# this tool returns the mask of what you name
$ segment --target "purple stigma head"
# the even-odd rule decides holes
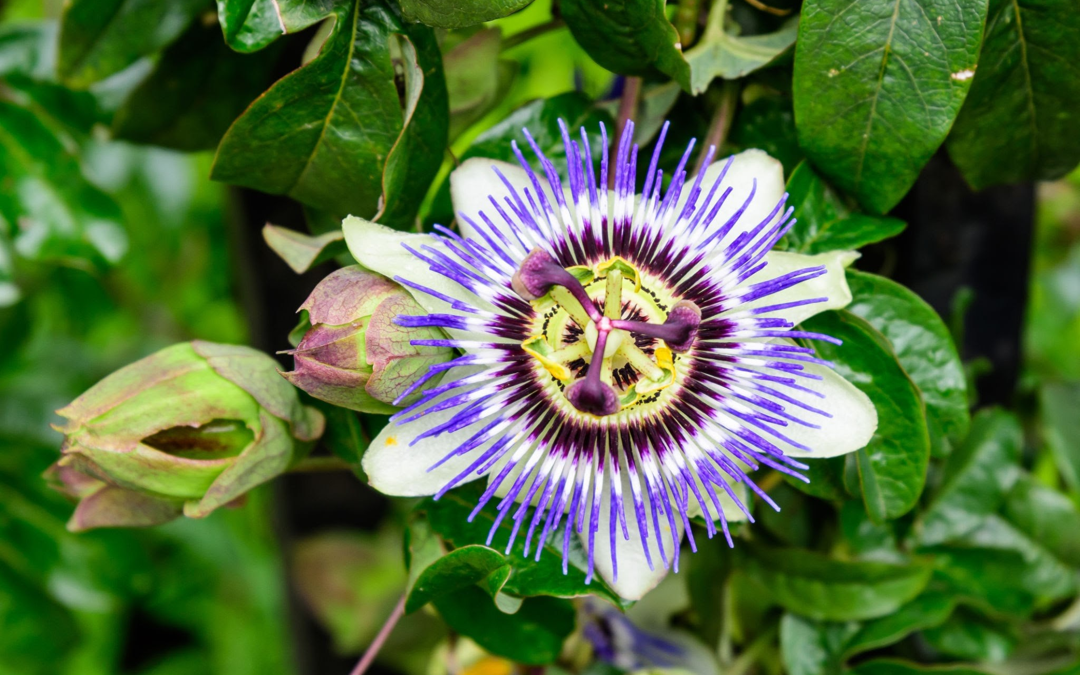
[[[600,417],[612,415],[620,411],[620,402],[617,394],[611,386],[598,379],[587,377],[575,382],[566,388],[564,395],[577,410]]]

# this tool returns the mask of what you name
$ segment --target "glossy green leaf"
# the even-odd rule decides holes
[[[1007,520],[1033,540],[1053,554],[1061,562],[1071,567],[1080,568],[1080,515],[1073,501],[1063,494],[1041,484],[1029,476],[1024,476],[1015,483],[1005,500],[1003,512]]]
[[[999,410],[985,410],[975,417],[971,431],[963,445],[951,454],[945,464],[940,485],[918,523],[918,539],[922,545],[934,545],[961,537],[981,526],[987,517],[998,510],[1019,474],[1018,464],[1022,445],[1022,433],[1019,423],[1014,416]]]
[[[729,5],[727,0],[717,0],[710,10],[705,29],[698,42],[686,54],[685,58],[690,68],[688,90],[695,95],[703,93],[715,78],[737,79],[769,64],[783,54],[794,44],[798,31],[798,20],[788,21],[779,31],[760,35],[741,36],[728,31],[724,26]]]
[[[966,435],[970,422],[965,372],[948,328],[935,311],[912,291],[884,277],[851,270],[848,274],[848,283],[853,295],[853,301],[846,309],[868,321],[889,340],[900,363],[922,393],[926,405],[928,421],[932,431],[959,440]]]
[[[869,396],[878,412],[878,427],[870,443],[856,453],[859,481],[867,511],[872,520],[879,523],[903,515],[916,504],[925,483],[930,446],[923,401],[918,390],[898,361],[884,337],[868,323],[849,311],[821,313],[803,324],[809,330],[833,336],[843,341],[842,347],[819,341],[814,346],[820,356],[835,363],[835,370]]]
[[[513,571],[502,589],[506,593],[521,597],[543,595],[567,598],[593,594],[605,597],[618,605],[622,601],[598,578],[594,578],[589,585],[585,585],[586,558],[575,536],[571,536],[571,544],[568,571],[564,574],[562,568],[562,547],[565,529],[561,528],[544,543],[544,550],[539,561],[535,561],[535,550],[526,557],[523,552],[523,538],[517,537],[514,548],[505,557]],[[432,529],[455,548],[486,543],[490,529],[498,513],[490,504],[478,513],[471,523],[468,516],[474,508],[481,491],[471,485],[448,492],[438,500],[427,499],[416,508],[425,513]],[[494,533],[490,545],[496,551],[505,552],[513,526],[512,519],[504,519]]]
[[[65,6],[61,27],[57,68],[60,78],[73,87],[85,87],[126,68],[142,57],[150,55],[177,39],[198,14],[208,9],[205,0],[178,0],[167,2],[155,0],[75,0]]]
[[[902,565],[876,562],[852,562],[833,559],[803,549],[779,549],[756,544],[742,546],[748,552],[740,571],[759,585],[760,589],[787,610],[810,618],[834,621],[865,620],[890,614],[920,593],[930,578],[930,568],[921,562]]]
[[[385,202],[401,219],[417,209],[427,181],[433,177],[441,161],[446,131],[446,96],[440,56],[430,29],[420,26],[403,26],[393,8],[381,2],[354,3],[340,10],[333,30],[316,59],[285,77],[255,101],[229,129],[218,148],[212,178],[277,194],[286,194],[306,204],[340,214],[373,215],[387,188]],[[404,96],[400,92],[393,56],[394,44],[399,48],[404,68]]]
[[[942,625],[923,631],[922,637],[933,648],[939,652],[954,657],[971,661],[1000,662],[1005,660],[1016,645],[1016,638],[1010,635],[1004,627],[993,623],[973,612],[962,609],[947,622]]]
[[[784,237],[782,244],[786,249],[802,253],[814,254],[832,250],[851,250],[895,236],[904,229],[905,223],[897,219],[851,212],[806,161],[802,161],[794,170],[787,181],[788,204],[794,208],[795,225]]]
[[[269,247],[284,260],[295,273],[302,274],[315,266],[340,254],[347,252],[342,231],[338,229],[317,236],[313,236],[268,223],[262,230],[263,237]]]
[[[534,0],[401,0],[402,13],[407,20],[426,24],[434,27],[452,29],[466,27],[503,17],[518,11],[531,4]]]
[[[552,663],[559,656],[564,641],[574,629],[575,611],[570,601],[552,597],[527,598],[516,613],[509,615],[500,611],[484,591],[475,586],[469,586],[435,600],[434,605],[452,630],[471,639],[490,653],[524,664],[537,665]]]
[[[113,121],[113,136],[122,139],[187,151],[207,150],[215,148],[228,127],[271,82],[271,77],[279,52],[274,50],[251,56],[236,54],[223,43],[217,26],[196,23],[176,42],[165,50],[152,72],[134,90],[117,112]]]
[[[327,17],[349,2],[347,0],[216,0],[219,21],[225,41],[233,50],[246,53],[263,49],[282,35],[300,31]]]
[[[120,209],[110,197],[89,183],[83,176],[76,157],[41,119],[30,110],[0,101],[0,239],[6,239],[17,256],[34,260],[82,259],[98,267],[118,261],[126,251],[127,239],[120,223]]]
[[[1080,79],[1075,70],[1080,58],[1080,43],[1074,38],[1080,29],[1080,16],[1074,3],[1067,0],[991,0],[986,23],[986,35],[969,95],[954,126],[947,145],[951,157],[975,190],[999,183],[1054,179],[1063,176],[1080,162],[1080,140],[1075,133],[1080,107]]]
[[[1066,482],[1074,491],[1080,492],[1080,415],[1075,414],[1080,408],[1080,384],[1051,382],[1043,385],[1039,393],[1039,398],[1045,439],[1057,462],[1058,469]]]
[[[878,659],[861,663],[849,672],[853,675],[919,675],[929,673],[938,673],[952,675],[989,675],[986,671],[960,666],[946,666],[941,668],[895,660]]]
[[[564,0],[559,4],[562,15],[578,44],[600,65],[613,72],[625,75],[646,75],[658,69],[689,89],[690,67],[683,56],[677,32],[665,15],[665,0],[608,0],[602,3],[591,0]]]
[[[884,213],[894,206],[913,184],[919,172],[945,138],[967,94],[977,63],[987,0],[958,3],[945,0],[809,0],[803,4],[795,61],[793,90],[800,143],[816,166],[839,186],[854,195],[871,212]]]
[[[430,602],[467,586],[471,586],[482,581],[497,570],[507,565],[505,558],[498,552],[485,546],[469,545],[454,550],[432,562],[420,572],[411,585],[406,597],[405,611],[410,612],[415,611]]]

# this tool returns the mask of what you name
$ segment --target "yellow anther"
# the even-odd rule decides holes
[[[625,278],[633,279],[635,287],[635,294],[641,290],[641,278],[636,268],[630,263],[620,256],[615,256],[606,261],[596,264],[596,272],[598,276],[604,275],[608,270],[615,269],[619,270]]]
[[[552,358],[555,354],[543,336],[533,336],[522,342],[521,346],[524,351],[538,360],[541,364],[552,376],[561,381],[565,382],[571,380],[572,372],[567,366]]]

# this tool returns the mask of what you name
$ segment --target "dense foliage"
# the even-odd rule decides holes
[[[378,654],[380,668],[403,673],[589,673],[656,672],[908,675],[958,663],[957,673],[1080,673],[1080,179],[1066,176],[1080,163],[1080,12],[1067,0],[221,0],[16,0],[0,9],[0,599],[0,674],[284,674],[297,672],[295,615],[313,615],[340,654],[355,661],[403,596],[405,615]],[[438,499],[384,500],[367,487],[360,460],[406,382],[450,353],[417,353],[399,339],[385,363],[365,362],[348,387],[320,393],[303,383],[305,346],[326,326],[362,320],[372,334],[412,301],[398,288],[382,288],[363,312],[336,322],[313,294],[294,333],[267,331],[267,314],[291,314],[276,294],[285,285],[302,301],[316,281],[353,264],[340,225],[348,214],[411,232],[455,221],[448,174],[472,156],[511,161],[524,126],[563,171],[567,163],[558,125],[618,128],[630,117],[643,153],[650,154],[664,120],[672,122],[660,164],[668,178],[691,137],[729,153],[759,147],[782,162],[797,224],[778,248],[804,254],[862,250],[846,275],[854,300],[803,325],[843,340],[813,347],[873,401],[880,423],[868,446],[845,456],[810,462],[809,484],[764,469],[754,477],[781,509],[753,500],[754,524],[733,524],[733,549],[694,520],[698,552],[684,551],[681,570],[636,604],[587,574],[579,554],[562,570],[562,531],[551,535],[539,560],[507,545],[513,524],[502,522],[489,542],[492,506],[470,519],[479,488],[467,484]],[[976,396],[987,363],[964,352],[965,308],[982,289],[958,289],[946,316],[892,277],[905,224],[895,210],[931,161],[952,164],[972,190],[1061,179],[1040,186],[1019,380],[998,406]],[[259,440],[226,428],[209,474],[156,465],[115,484],[94,465],[98,442],[75,437],[92,427],[111,444],[148,442],[183,458],[187,418],[146,429],[99,406],[64,407],[112,372],[156,352],[173,368],[200,372],[130,418],[150,418],[193,396],[216,417],[242,420]],[[301,473],[316,484],[337,470],[371,508],[355,522],[304,523],[301,538],[282,537],[283,473]],[[277,376],[268,356],[212,343],[301,350],[279,368],[317,401]],[[56,469],[62,438],[65,456],[96,482],[75,485]],[[273,250],[298,276],[285,278],[264,263]]]

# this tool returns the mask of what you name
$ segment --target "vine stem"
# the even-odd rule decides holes
[[[565,25],[565,21],[561,17],[556,17],[544,23],[535,26],[510,36],[503,41],[499,51],[506,51],[526,42],[534,38],[557,29],[561,28]]]
[[[618,143],[622,137],[623,131],[628,120],[632,118],[636,112],[638,105],[642,83],[641,77],[630,76],[625,78],[623,90],[617,114],[615,133],[614,138],[615,150],[612,154],[618,151]],[[608,178],[608,189],[614,188],[615,172],[610,170]]]
[[[722,86],[721,101],[711,121],[707,135],[700,149],[694,169],[691,175],[695,175],[701,171],[709,148],[715,146],[718,152],[726,138],[732,123],[739,90],[738,83],[727,79]]]
[[[386,621],[355,667],[349,675],[363,675],[371,665],[395,626],[403,615],[405,606],[406,596],[403,594],[391,614]]]

